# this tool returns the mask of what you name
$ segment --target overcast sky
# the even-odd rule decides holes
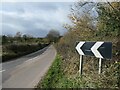
[[[48,30],[54,29],[58,30],[61,34],[63,34],[67,31],[63,28],[63,24],[67,23],[71,23],[70,22],[67,16],[70,12],[70,6],[73,2],[72,3],[68,2],[56,2],[58,3],[52,2],[19,2],[14,2],[10,3],[6,2],[8,3],[2,3],[2,8],[0,8],[0,14],[2,14],[2,20],[0,20],[0,28],[2,25],[2,34],[9,35],[15,35],[18,31],[23,33],[24,34],[29,34],[36,37],[42,37],[46,36],[46,34],[50,31]]]

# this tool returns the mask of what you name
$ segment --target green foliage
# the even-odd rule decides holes
[[[117,77],[115,77],[118,72],[113,73],[116,69],[118,64],[116,62],[115,64],[110,66],[110,68],[107,68],[105,72],[105,69],[103,73],[99,75],[98,72],[83,73],[83,74],[84,75],[80,76],[78,71],[76,74],[68,75],[65,73],[64,74],[63,64],[64,63],[62,59],[58,54],[55,60],[50,68],[44,77],[39,83],[36,88],[38,89],[36,90],[43,88],[107,88],[112,89],[112,88],[114,89],[118,87],[116,81]],[[112,69],[112,73],[111,71]]]
[[[38,38],[40,37],[36,38],[29,35],[24,34],[22,37],[22,34],[19,32],[18,31],[14,37],[12,36],[7,36],[5,35],[1,36],[2,46],[2,55],[0,57],[2,57],[2,61],[4,62],[18,57],[31,53],[40,49],[41,49],[46,46],[50,43],[47,38]]]
[[[39,43],[44,44],[49,44],[50,43],[48,39],[46,38],[41,38],[37,37],[39,38],[35,37],[31,37],[27,35],[23,35],[22,37],[15,37],[3,35],[2,38],[2,45],[15,44],[35,44]]]
[[[115,74],[117,77],[117,81],[118,79],[117,84],[120,89],[120,62],[116,62],[115,64],[116,70]]]
[[[61,56],[60,61],[61,61],[60,65],[59,70],[63,70],[61,71],[58,76],[58,71],[56,68],[58,65],[54,63],[53,64],[54,67],[50,69],[45,77],[42,82],[43,83],[44,81],[44,84],[40,84],[48,88],[50,87],[55,88],[102,88],[116,89],[120,88],[120,41],[120,28],[119,23],[120,19],[119,5],[120,7],[119,2],[117,3],[109,3],[97,4],[98,6],[98,22],[96,23],[97,25],[95,28],[91,27],[91,24],[92,20],[89,14],[84,13],[82,17],[80,13],[78,13],[81,7],[79,2],[75,7],[77,8],[75,9],[72,8],[72,12],[70,16],[69,17],[73,24],[73,25],[64,26],[68,29],[68,33],[65,34],[55,46],[56,46],[58,52]],[[75,48],[77,41],[109,41],[113,43],[113,49],[112,51],[113,55],[112,60],[108,60],[104,59],[102,63],[102,72],[99,76],[98,71],[98,59],[93,57],[85,56],[84,55],[83,68],[83,73],[82,77],[80,76],[78,72],[79,68],[79,56],[75,49]],[[89,3],[84,3],[86,4],[82,4],[82,7],[87,4]],[[57,61],[58,60],[54,61],[57,62]]]
[[[41,49],[47,46],[49,44],[13,44],[9,45],[3,45],[2,48],[2,62],[4,62],[18,57],[31,53]]]
[[[84,88],[88,87],[99,88],[115,88],[119,87],[120,77],[119,69],[119,65],[116,65],[115,62],[120,60],[120,51],[119,46],[120,48],[119,29],[120,25],[119,23],[120,19],[119,17],[120,15],[118,7],[116,7],[118,10],[114,9],[116,10],[110,8],[108,4],[106,7],[106,4],[98,4],[99,6],[98,10],[99,9],[98,13],[99,15],[98,19],[97,26],[96,28],[91,28],[88,24],[89,22],[90,24],[92,19],[90,19],[89,15],[87,15],[80,17],[80,15],[78,12],[77,15],[72,16],[69,18],[73,21],[74,25],[70,26],[67,27],[68,31],[68,33],[62,37],[58,43],[57,42],[56,47],[59,53],[62,56],[63,62],[62,66],[63,65],[65,76],[68,78],[66,79],[71,78],[70,80],[74,79],[73,78],[72,76],[75,76],[75,78],[72,82],[72,87],[78,87],[79,84],[83,86],[79,86]],[[109,60],[104,60],[102,65],[103,67],[103,71],[101,75],[98,75],[98,60],[92,57],[85,56],[84,59],[84,65],[83,63],[84,68],[83,69],[84,75],[81,83],[81,79],[78,79],[79,75],[74,75],[78,72],[79,66],[79,56],[77,52],[75,51],[76,41],[109,41],[113,43],[113,57],[111,61]],[[71,13],[77,12],[77,9],[76,9]],[[78,9],[81,6],[77,6]],[[74,22],[75,18],[77,20]],[[71,81],[67,82],[70,83],[71,83]]]
[[[120,36],[120,31],[119,33],[120,29],[119,31],[120,27],[120,23],[119,25],[120,21],[120,9],[119,11],[120,6],[120,2],[109,3],[109,1],[107,4],[103,4],[99,6],[98,5],[99,11],[98,10],[99,16],[99,20],[98,24],[99,22],[98,26],[99,24],[98,28],[101,32],[102,30],[102,35],[106,35],[109,36],[107,35],[112,36],[110,35],[115,36]]]

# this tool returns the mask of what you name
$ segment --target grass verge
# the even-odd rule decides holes
[[[44,77],[39,83],[37,86],[37,88],[51,88],[56,87],[56,86],[61,78],[62,78],[63,75],[61,69],[61,59],[59,55],[57,55],[55,60],[50,68]]]
[[[64,73],[64,68],[62,67],[63,61],[60,55],[57,55],[55,60],[50,68],[46,74],[43,78],[38,84],[36,87],[37,89],[38,90],[42,88],[92,88],[96,89],[101,88],[108,88],[110,90],[118,90],[117,86],[113,85],[115,86],[104,86],[103,83],[105,83],[104,80],[105,78],[106,80],[108,79],[102,76],[104,76],[103,74],[99,75],[95,75],[97,76],[95,78],[94,75],[95,74],[88,74],[90,75],[83,74],[82,77],[78,74],[80,73],[77,73],[73,75],[69,75],[69,76]],[[97,80],[93,80],[93,79],[94,78],[94,79],[96,79]],[[112,80],[113,79],[109,80],[112,81]],[[111,83],[112,85],[112,82]],[[114,85],[114,82],[113,83]],[[92,76],[93,78],[92,77],[91,79]]]
[[[55,60],[50,68],[46,74],[41,81],[40,81],[36,87],[37,89],[38,90],[42,88],[73,88],[80,87],[78,88],[83,87],[84,87],[85,83],[84,85],[85,82],[82,82],[81,76],[77,75],[79,76],[75,77],[74,76],[71,78],[70,78],[63,73],[62,64],[62,57],[61,59],[60,55],[57,55]],[[77,79],[79,80],[76,80]]]

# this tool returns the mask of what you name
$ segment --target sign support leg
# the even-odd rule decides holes
[[[80,75],[82,75],[82,71],[83,65],[83,55],[80,55],[80,62],[79,71]]]
[[[99,72],[98,72],[100,75],[102,68],[102,59],[100,57],[99,62]]]

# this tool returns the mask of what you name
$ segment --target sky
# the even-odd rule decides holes
[[[21,32],[23,34],[27,34],[31,35],[35,37],[45,37],[48,32],[52,29],[58,30],[62,36],[66,31],[66,30],[67,29],[63,28],[63,24],[70,23],[70,21],[68,17],[69,12],[70,14],[70,8],[72,3],[73,5],[73,2],[54,2],[4,2],[3,4],[2,2],[2,7],[0,9],[0,13],[2,16],[2,20],[0,20],[0,27],[2,27],[2,34],[5,35],[15,35],[17,31],[18,32]]]

